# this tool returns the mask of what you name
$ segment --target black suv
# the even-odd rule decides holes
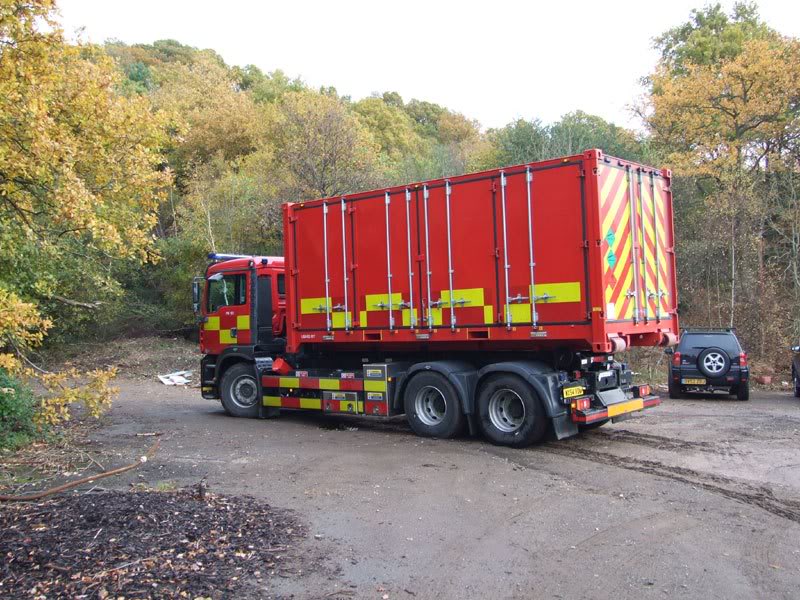
[[[741,400],[749,400],[749,369],[746,356],[733,330],[703,330],[684,330],[677,348],[666,350],[672,357],[668,375],[669,397],[675,399],[680,398],[687,392],[709,393],[724,389]]]
[[[794,393],[795,397],[800,398],[800,345],[791,347],[793,353],[792,372],[793,379]]]

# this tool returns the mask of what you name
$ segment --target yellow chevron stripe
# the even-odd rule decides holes
[[[602,188],[600,192],[600,200],[601,206],[605,206],[605,203],[610,192],[614,184],[617,180],[620,174],[616,169],[612,168],[608,168],[603,170],[608,172]]]
[[[613,222],[615,216],[618,211],[621,202],[624,198],[626,194],[628,186],[624,183],[620,186],[615,197],[611,202],[609,209],[603,221],[601,232],[606,233]]]

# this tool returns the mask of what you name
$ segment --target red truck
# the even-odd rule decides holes
[[[558,440],[659,404],[649,385],[634,384],[629,367],[617,360],[618,354],[631,346],[670,346],[676,342],[678,327],[670,172],[611,157],[596,149],[583,154],[391,188],[283,205],[285,257],[213,255],[204,277],[194,280],[194,304],[202,322],[200,335],[202,396],[220,400],[229,415],[269,418],[284,408],[383,417],[404,414],[417,435],[448,438],[468,429],[497,444],[520,447],[539,441],[548,432]]]

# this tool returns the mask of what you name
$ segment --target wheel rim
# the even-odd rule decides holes
[[[703,366],[708,372],[715,375],[721,373],[725,366],[725,359],[720,353],[714,352],[709,352],[703,359]]]
[[[526,413],[525,406],[520,396],[514,391],[510,389],[502,389],[494,392],[490,398],[488,405],[488,410],[490,421],[495,428],[505,433],[514,433],[524,424]]]
[[[241,375],[233,383],[231,387],[231,399],[234,404],[241,408],[245,409],[250,408],[256,404],[258,387],[254,377],[247,375]]]
[[[447,402],[444,395],[441,390],[433,386],[425,386],[416,393],[414,404],[416,414],[420,421],[427,426],[435,426],[439,424],[444,420],[447,409]]]

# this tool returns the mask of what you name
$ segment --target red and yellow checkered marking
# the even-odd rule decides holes
[[[668,289],[668,268],[666,248],[665,201],[660,180],[654,181],[655,201],[651,188],[650,174],[642,174],[641,186],[636,171],[630,173],[633,181],[629,181],[627,171],[614,167],[600,167],[600,205],[605,291],[606,314],[609,319],[630,320],[634,318],[637,288],[634,278],[638,269],[639,283],[638,287],[639,319],[654,319],[658,312],[663,316],[669,311],[669,298],[658,294]],[[660,311],[655,310],[657,301],[661,302]],[[635,251],[636,266],[631,257]],[[658,244],[656,244],[656,230],[658,234]],[[631,224],[636,229],[632,233]]]

